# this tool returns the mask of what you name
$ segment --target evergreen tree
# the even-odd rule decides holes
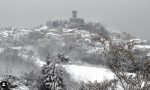
[[[52,62],[48,62],[47,60],[47,65],[45,65],[42,69],[42,77],[40,81],[40,85],[39,90],[65,90],[65,86],[63,82],[63,79],[62,75],[63,77],[63,72],[60,68],[56,66],[56,63]]]

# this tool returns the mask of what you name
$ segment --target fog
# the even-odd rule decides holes
[[[0,27],[5,27],[12,26],[21,28],[24,27],[32,27],[41,24],[45,24],[46,21],[52,19],[52,20],[59,19],[69,19],[71,16],[71,11],[74,10],[78,10],[78,17],[84,18],[84,19],[92,21],[98,21],[102,23],[107,26],[110,26],[120,31],[126,31],[139,38],[145,39],[149,39],[150,33],[150,0],[0,0]]]

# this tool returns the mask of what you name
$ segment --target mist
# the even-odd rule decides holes
[[[49,20],[63,19],[68,20],[71,16],[71,11],[74,10],[78,10],[78,17],[84,18],[85,20],[90,21],[97,21],[107,26],[110,26],[116,29],[116,30],[128,32],[137,37],[138,38],[145,39],[149,39],[150,33],[150,9],[149,11],[150,5],[150,1],[148,0],[0,0],[0,27],[7,27],[11,26],[20,28],[27,27],[31,27],[36,26],[40,24],[45,24],[46,21]]]

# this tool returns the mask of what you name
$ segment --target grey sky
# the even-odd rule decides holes
[[[150,39],[150,0],[0,0],[0,27],[14,26],[17,27],[30,27],[35,26],[41,24],[45,24],[46,21],[52,19],[67,19],[72,16],[71,15],[71,11],[74,10],[78,10],[79,12],[78,16],[87,19],[87,20],[98,21],[106,25],[111,26],[116,29],[121,31],[125,31],[130,33],[135,36],[144,39]]]

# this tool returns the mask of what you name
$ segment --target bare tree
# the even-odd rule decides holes
[[[144,56],[142,59],[138,57],[132,49],[128,48],[128,44],[124,43],[125,42],[118,43],[114,43],[110,40],[112,39],[105,40],[105,38],[103,42],[104,47],[104,51],[103,53],[107,61],[107,63],[108,67],[112,70],[121,83],[124,90],[148,90],[150,85],[150,60],[148,58],[144,58]],[[132,75],[127,75],[126,72],[131,72],[135,74],[134,78]],[[109,46],[106,47],[106,41]]]

